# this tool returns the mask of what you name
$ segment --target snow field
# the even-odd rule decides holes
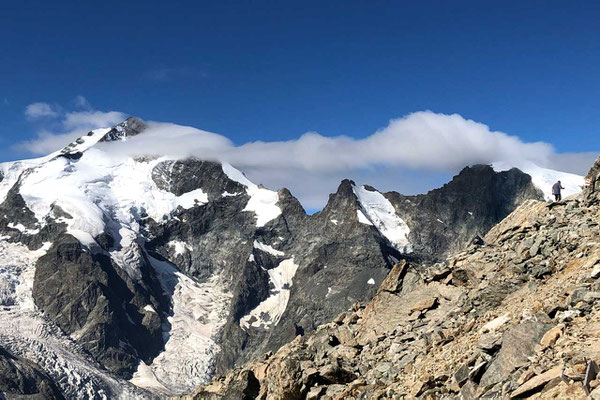
[[[412,246],[408,239],[410,230],[407,224],[397,215],[393,206],[380,192],[367,190],[362,186],[353,186],[353,190],[361,205],[361,210],[357,210],[358,214],[359,222],[369,225],[375,226],[380,233],[398,250],[404,253],[408,253],[412,251]]]
[[[287,307],[290,295],[290,289],[293,283],[293,279],[297,270],[298,265],[294,263],[294,257],[283,261],[275,268],[268,270],[269,280],[273,287],[271,291],[271,295],[261,303],[247,315],[240,320],[240,326],[247,330],[251,327],[256,328],[267,329],[278,324]]]
[[[227,163],[223,163],[222,168],[225,174],[232,180],[246,186],[246,190],[250,198],[244,210],[256,213],[257,222],[256,220],[257,227],[262,227],[272,220],[281,215],[281,209],[276,205],[279,200],[277,192],[262,188],[256,185],[246,178],[244,174]]]

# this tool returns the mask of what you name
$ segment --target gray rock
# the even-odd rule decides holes
[[[586,292],[583,298],[583,301],[589,304],[593,303],[599,300],[600,300],[600,292],[588,292],[587,294]]]
[[[585,297],[590,291],[589,289],[584,287],[579,287],[581,288],[576,288],[571,294],[567,300],[568,304],[572,306],[573,306],[580,302],[584,301]]]
[[[489,354],[492,354],[501,348],[502,336],[503,335],[495,333],[489,333],[481,336],[477,344],[478,348]]]
[[[553,326],[533,320],[527,320],[509,329],[502,337],[502,346],[497,355],[481,378],[480,385],[485,386],[493,385],[499,382],[506,380],[515,369],[525,365],[529,362],[528,357],[534,354],[536,345],[538,345],[545,332]]]
[[[469,363],[465,363],[455,372],[453,376],[456,383],[460,386],[461,386],[466,382],[469,377],[470,370],[470,366]]]
[[[0,346],[0,398],[3,398],[3,394],[8,399],[34,399],[62,400],[64,397],[57,385],[38,365],[24,359],[16,357]]]
[[[145,123],[139,119],[135,117],[131,117],[123,122],[115,126],[108,132],[104,136],[100,141],[105,142],[118,141],[136,136],[143,132],[147,127]]]
[[[147,265],[144,276],[147,282],[133,283],[127,274],[120,268],[114,266],[108,257],[100,255],[93,255],[85,251],[76,239],[68,235],[61,236],[47,254],[38,260],[33,285],[33,297],[37,306],[67,334],[78,332],[77,341],[106,368],[124,377],[130,377],[139,363],[140,358],[149,363],[159,353],[163,346],[161,314],[151,313],[147,314],[140,311],[145,305],[150,304],[157,310],[166,310],[165,298],[162,303],[151,293],[161,293],[152,269]]]

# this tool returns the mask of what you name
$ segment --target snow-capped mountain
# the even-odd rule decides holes
[[[113,144],[144,133],[146,125],[132,117],[115,127],[95,130],[61,150],[43,158],[0,164],[0,357],[16,364],[29,364],[30,380],[65,397],[106,398],[143,398],[188,392],[217,373],[281,345],[329,320],[356,302],[370,300],[394,263],[402,258],[420,258],[435,261],[487,231],[524,200],[543,198],[531,177],[516,169],[497,173],[489,166],[467,167],[446,186],[416,197],[383,192],[344,179],[323,210],[310,217],[287,189],[272,191],[250,182],[242,173],[228,163],[142,154],[131,157],[112,151]]]

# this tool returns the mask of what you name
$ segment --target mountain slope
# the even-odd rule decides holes
[[[527,201],[486,234],[485,239],[448,258],[444,264],[424,265],[403,261],[395,266],[381,285],[374,299],[367,303],[358,303],[309,335],[299,336],[274,354],[269,354],[199,388],[189,399],[255,398],[316,399],[419,398],[475,399],[480,398],[556,398],[583,399],[599,397],[598,370],[600,355],[600,221],[599,197],[600,157],[587,175],[591,183],[582,193],[563,202],[550,204],[533,200]]]
[[[370,301],[394,264],[402,260],[438,260],[451,251],[465,247],[476,234],[482,235],[525,199],[540,197],[529,176],[515,169],[502,174],[482,165],[466,169],[443,188],[418,197],[382,192],[344,180],[321,212],[309,216],[288,190],[271,191],[255,184],[228,163],[157,155],[127,156],[113,150],[118,143],[135,153],[135,138],[151,128],[133,117],[115,127],[96,130],[44,158],[0,164],[0,274],[3,278],[0,291],[0,329],[0,345],[14,356],[39,366],[67,397],[87,397],[92,391],[99,398],[161,396],[191,391],[214,375],[269,351],[275,351],[298,335],[308,334],[356,302]],[[29,328],[17,329],[20,320]]]

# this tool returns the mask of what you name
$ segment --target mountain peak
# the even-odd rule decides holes
[[[131,137],[138,135],[148,127],[141,119],[134,117],[129,117],[124,121],[112,127],[96,129],[89,132],[85,135],[72,142],[57,152],[50,155],[51,159],[57,156],[79,159],[83,152],[94,146],[98,143],[105,142],[124,141]]]
[[[147,128],[147,125],[140,119],[136,117],[129,117],[123,122],[112,127],[102,138],[99,142],[106,142],[122,140],[126,140],[127,138],[135,136],[139,134]]]

